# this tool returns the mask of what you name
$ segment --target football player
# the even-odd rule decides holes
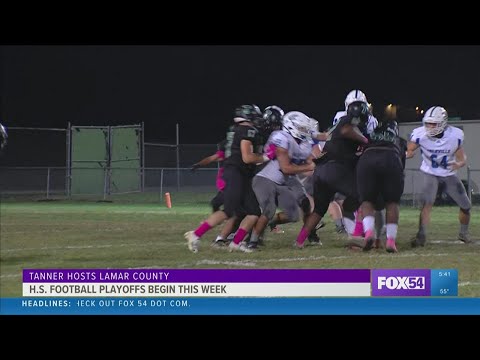
[[[227,132],[227,143],[225,149],[224,172],[225,185],[224,194],[224,209],[211,214],[196,230],[187,232],[184,235],[187,240],[188,248],[194,253],[198,252],[201,237],[211,229],[226,220],[238,215],[239,208],[247,214],[242,221],[233,241],[229,245],[230,251],[252,252],[241,242],[256,222],[261,212],[251,184],[257,164],[261,164],[270,160],[269,156],[253,151],[261,146],[263,118],[261,110],[256,105],[250,104],[236,108],[234,114],[234,132]]]
[[[354,178],[354,169],[358,158],[357,149],[359,145],[368,143],[368,139],[362,134],[362,129],[366,128],[368,120],[368,105],[365,98],[350,103],[347,108],[347,112],[329,131],[329,137],[318,159],[314,160],[317,164],[314,174],[314,211],[309,216],[297,237],[296,246],[302,248],[307,237],[320,221],[326,212],[337,191],[347,196],[344,203],[344,209],[352,211],[359,207]]]
[[[465,243],[472,243],[468,231],[470,216],[471,202],[462,183],[457,174],[457,170],[466,165],[467,158],[463,147],[464,133],[461,129],[448,125],[448,113],[443,107],[433,106],[426,111],[422,121],[424,126],[414,129],[410,137],[406,157],[412,158],[416,149],[421,148],[422,162],[420,169],[423,173],[424,181],[422,192],[423,198],[418,231],[411,243],[412,247],[424,246],[426,241],[427,226],[429,225],[431,213],[440,182],[445,186],[445,191],[456,203],[460,207],[459,216],[460,228],[458,239]]]
[[[282,122],[283,126],[282,130],[274,131],[270,136],[265,146],[265,152],[274,154],[271,161],[253,178],[252,185],[261,209],[262,213],[254,227],[248,248],[257,248],[259,235],[263,232],[269,221],[276,217],[275,224],[294,222],[298,221],[300,216],[298,206],[299,202],[303,203],[303,209],[306,214],[310,214],[310,204],[303,187],[298,180],[296,186],[289,186],[288,178],[293,175],[313,170],[315,166],[311,160],[311,146],[310,142],[311,122],[307,115],[297,111],[291,111],[284,115]],[[277,205],[284,211],[276,214]]]
[[[406,149],[400,140],[397,122],[392,120],[378,125],[370,135],[369,143],[365,147],[359,159],[356,169],[356,176],[357,186],[363,217],[363,226],[365,233],[363,250],[367,251],[372,248],[377,237],[375,233],[375,205],[380,197],[384,201],[386,210],[386,252],[397,252],[396,242],[399,214],[399,203],[404,187],[404,163],[401,159],[405,157]]]

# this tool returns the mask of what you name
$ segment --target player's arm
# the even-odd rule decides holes
[[[364,136],[358,128],[358,127],[350,123],[345,123],[340,129],[340,134],[345,138],[350,139],[359,143],[363,143],[366,144],[368,143],[368,139]]]
[[[466,165],[467,157],[463,148],[464,147],[459,147],[454,154],[455,156],[455,161],[451,161],[449,164],[450,168],[453,170],[457,170],[462,167]]]
[[[298,174],[304,172],[314,170],[315,164],[311,161],[311,157],[308,158],[306,164],[298,165],[291,163],[291,160],[286,149],[277,146],[276,151],[276,159],[278,160],[280,168],[283,174],[288,175]]]
[[[242,140],[241,141],[240,146],[242,157],[243,162],[247,164],[256,164],[263,163],[270,160],[266,155],[255,153],[253,149],[253,145],[251,141],[249,140],[244,139]]]
[[[322,148],[320,144],[317,144],[312,147],[311,155],[310,155],[313,159],[317,159],[321,157],[323,155]]]
[[[312,131],[311,134],[312,138],[317,140],[320,141],[327,141],[329,137],[329,132],[324,132]]]
[[[409,141],[407,145],[406,155],[406,159],[412,158],[414,155],[415,151],[420,145],[415,142]]]
[[[220,161],[222,160],[218,153],[216,153],[214,154],[204,158],[191,166],[191,170],[195,170],[197,168],[201,167],[206,166],[211,163],[216,161]]]

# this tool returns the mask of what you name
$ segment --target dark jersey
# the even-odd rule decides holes
[[[348,124],[358,127],[349,116],[344,116],[329,130],[330,134],[330,138],[326,142],[323,148],[325,155],[320,158],[320,162],[332,160],[343,162],[355,162],[358,157],[356,154],[359,144],[358,142],[344,137],[341,133],[342,127]]]
[[[243,162],[240,145],[242,140],[246,140],[251,142],[255,153],[260,147],[261,149],[262,140],[258,130],[255,127],[251,126],[236,125],[227,132],[227,143],[225,149],[225,155],[226,159],[224,163],[225,167],[230,166],[234,166],[241,170],[242,173],[246,175],[253,176],[256,168],[256,164],[247,164]]]
[[[381,122],[377,127],[370,135],[370,139],[368,144],[366,145],[365,149],[373,148],[384,149],[389,149],[395,151],[402,162],[403,167],[405,167],[406,155],[406,151],[407,141],[404,139],[399,137],[399,132],[398,123],[392,119],[391,121]]]
[[[398,137],[398,141],[401,154],[401,158],[403,169],[405,169],[406,161],[406,154],[408,141],[405,139],[401,137]]]

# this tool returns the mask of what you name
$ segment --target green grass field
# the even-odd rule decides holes
[[[210,244],[217,234],[218,228],[207,233],[202,240],[200,251],[196,254],[189,252],[183,235],[186,231],[194,229],[210,212],[208,201],[214,194],[198,194],[172,193],[173,208],[169,209],[156,197],[140,194],[115,197],[112,202],[60,201],[39,202],[3,199],[0,205],[0,281],[0,297],[22,297],[22,268],[188,268],[293,268],[453,268],[459,271],[459,297],[480,297],[480,207],[473,207],[470,229],[475,244],[466,245],[456,240],[459,228],[458,221],[458,207],[436,207],[433,212],[428,246],[418,249],[410,249],[409,240],[416,232],[419,210],[405,206],[401,208],[399,232],[397,246],[400,253],[392,254],[377,250],[366,253],[346,249],[342,238],[335,234],[332,222],[327,217],[327,226],[318,232],[323,242],[323,246],[309,246],[302,250],[293,249],[293,242],[300,228],[300,223],[284,225],[285,234],[268,234],[265,247],[254,253],[230,253],[225,250],[212,248]]]

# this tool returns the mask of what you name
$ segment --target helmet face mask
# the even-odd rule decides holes
[[[425,131],[428,136],[434,137],[443,133],[447,125],[448,119],[448,113],[443,107],[435,106],[430,108],[426,111],[424,116],[422,120]]]
[[[302,113],[297,111],[292,111],[284,115],[283,120],[283,129],[292,135],[296,139],[300,141],[305,141],[309,140],[312,127],[312,123],[309,117]]]

